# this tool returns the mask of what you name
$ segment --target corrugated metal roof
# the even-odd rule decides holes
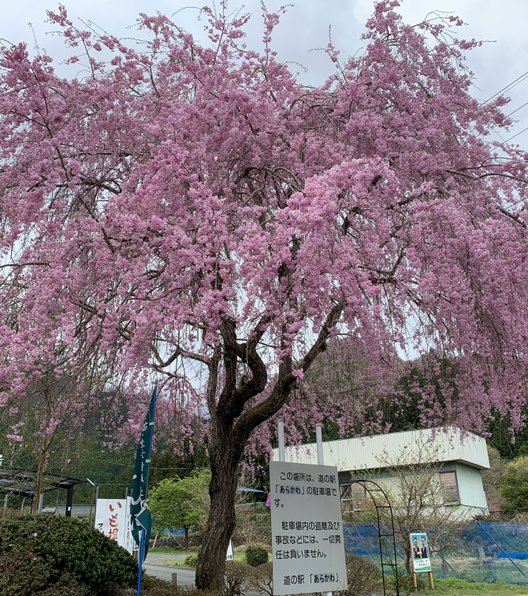
[[[454,427],[426,429],[323,442],[324,465],[335,465],[339,471],[353,471],[393,467],[416,464],[440,463],[454,461],[462,462],[480,469],[490,469],[486,443],[484,439],[474,434]],[[317,452],[315,442],[298,446],[288,446],[285,451],[286,461],[317,464]],[[274,449],[272,459],[278,461],[278,449]]]

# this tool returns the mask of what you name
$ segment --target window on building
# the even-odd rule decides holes
[[[448,504],[451,503],[458,503],[460,500],[458,487],[457,476],[455,471],[451,471],[447,472],[440,472],[440,480],[443,499],[444,503]]]

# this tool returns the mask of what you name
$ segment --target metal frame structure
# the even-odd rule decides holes
[[[0,468],[0,494],[11,494],[30,498],[34,498],[37,472],[28,470],[14,469],[15,468],[3,469]],[[42,483],[41,494],[53,490],[64,489],[67,491],[65,515],[69,517],[71,516],[73,501],[73,486],[86,482],[83,480],[51,473],[45,473],[42,478]]]
[[[358,484],[362,486],[373,502],[376,510],[379,550],[382,574],[383,590],[384,595],[388,594],[385,579],[387,568],[390,568],[395,578],[395,590],[396,596],[400,596],[397,558],[396,537],[394,523],[393,509],[387,494],[379,484],[372,480],[366,479],[352,480],[341,485],[341,500],[349,498],[352,502],[351,488],[353,484]],[[384,529],[381,524],[380,513],[383,508],[387,510],[389,515],[390,523],[388,528]],[[384,544],[388,545],[389,549],[384,549]]]

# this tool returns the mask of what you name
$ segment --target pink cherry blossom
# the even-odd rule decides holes
[[[209,418],[212,512],[197,578],[200,587],[218,589],[234,518],[233,502],[238,464],[248,440],[263,423],[281,411],[310,421],[343,416],[340,427],[347,432],[351,395],[303,400],[295,390],[317,356],[335,335],[346,335],[367,354],[373,371],[397,355],[396,348],[438,352],[459,361],[462,392],[446,394],[441,409],[431,395],[424,396],[424,412],[481,432],[495,413],[508,416],[513,430],[523,426],[526,400],[528,263],[526,189],[528,158],[519,148],[486,141],[489,131],[508,127],[503,97],[480,105],[470,94],[471,76],[464,65],[464,53],[477,44],[455,39],[456,20],[407,26],[396,12],[398,2],[380,1],[367,24],[364,53],[342,63],[329,45],[329,80],[319,88],[305,88],[272,51],[277,16],[264,11],[264,53],[245,49],[242,33],[248,17],[229,19],[226,4],[205,11],[210,42],[203,47],[168,18],[141,16],[138,26],[147,43],[129,45],[110,35],[85,32],[74,25],[64,8],[49,15],[70,48],[71,76],[59,75],[50,56],[30,54],[25,44],[5,45],[0,56],[0,216],[2,221],[0,287],[0,404],[16,403],[31,384],[53,371],[107,367],[138,389],[155,375],[165,380],[167,422],[180,429],[198,416]]]

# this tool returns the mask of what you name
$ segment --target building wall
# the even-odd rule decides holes
[[[350,439],[323,442],[323,456],[325,464],[337,467],[341,482],[347,478],[361,477],[373,479],[387,492],[397,495],[402,493],[401,482],[397,479],[402,476],[400,470],[409,467],[415,467],[414,473],[422,465],[425,476],[433,472],[434,478],[425,492],[424,499],[434,499],[436,507],[444,507],[452,511],[456,510],[460,519],[469,519],[475,515],[488,514],[488,508],[479,470],[489,468],[487,447],[484,439],[471,433],[464,432],[454,426],[443,429],[428,429]],[[297,463],[317,464],[317,452],[316,443],[286,447],[284,460]],[[453,499],[453,475],[440,476],[440,472],[456,472],[456,485],[459,493]],[[272,460],[278,460],[278,450],[274,449]],[[449,492],[451,499],[444,498]],[[417,481],[415,486],[422,484]]]
[[[466,465],[456,462],[456,469],[457,477],[459,488],[460,500],[460,504],[464,506],[468,506],[482,509],[484,514],[488,514],[488,505],[482,482],[481,471]]]
[[[367,437],[329,441],[323,443],[324,464],[336,466],[339,471],[356,471],[386,467],[388,462],[391,466],[398,465],[398,460],[404,460],[402,464],[419,463],[439,463],[453,461],[461,461],[481,469],[489,469],[489,462],[486,444],[484,439],[474,434],[462,431],[454,426],[443,429],[427,429],[386,434]],[[317,451],[315,442],[298,446],[286,446],[286,461],[317,464]],[[274,449],[272,460],[278,460],[278,449]]]
[[[434,510],[441,511],[446,515],[452,514],[451,519],[468,520],[477,515],[484,515],[488,513],[487,502],[483,488],[480,470],[471,467],[457,462],[450,462],[436,467],[424,466],[424,470],[420,477],[419,469],[413,471],[412,475],[386,468],[381,470],[368,470],[361,474],[355,473],[340,473],[340,482],[346,484],[352,479],[357,478],[374,481],[383,489],[390,499],[392,507],[397,509],[399,504],[407,499],[406,491],[413,488],[421,490],[423,494],[418,494],[412,497],[422,499],[420,506],[423,515],[432,514]],[[440,477],[442,472],[451,472],[456,473],[456,482],[458,490],[458,500],[446,501]],[[353,510],[362,510],[371,506],[368,494],[361,500],[361,491],[356,488],[348,501],[343,502],[345,507],[353,506]]]

